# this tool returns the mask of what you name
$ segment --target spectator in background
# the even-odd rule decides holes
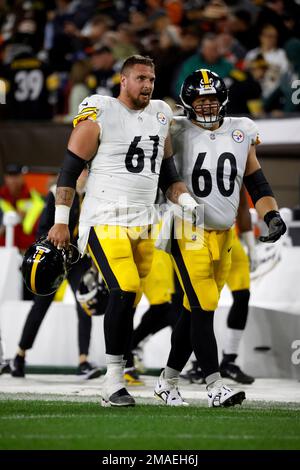
[[[55,16],[51,21],[55,23],[52,27],[52,40],[48,41],[50,46],[49,53],[49,60],[58,71],[69,71],[73,62],[84,57],[86,53],[102,40],[106,31],[113,27],[113,20],[109,17],[105,15],[99,15],[92,17],[83,27],[75,23],[74,15],[64,15],[60,16]]]
[[[129,22],[131,26],[139,41],[148,33],[149,29],[148,20],[147,22],[147,17],[144,11],[137,8],[132,8],[129,12]]]
[[[257,100],[253,100],[251,104],[251,115],[254,117],[261,117],[265,114],[263,99],[265,95],[265,81],[266,73],[268,69],[268,64],[260,53],[258,56],[249,62],[247,69],[246,69],[256,82],[260,85],[261,91],[261,96]]]
[[[262,54],[258,53],[252,60],[248,61],[245,68],[260,85],[262,92],[262,99],[268,95],[269,91],[268,78],[267,73],[269,66],[268,62],[265,59]]]
[[[257,55],[261,54],[268,64],[268,68],[266,72],[264,83],[264,96],[266,97],[272,93],[278,86],[282,75],[288,71],[289,63],[285,51],[278,47],[278,33],[275,27],[270,24],[268,24],[263,27],[259,36],[260,46],[257,48],[251,50],[246,54],[245,61],[248,66],[250,61],[257,57]]]
[[[174,88],[175,96],[178,96],[180,91],[181,85],[184,81],[186,77],[194,71],[202,68],[204,69],[208,69],[216,73],[223,78],[229,75],[230,71],[233,69],[233,65],[224,58],[221,55],[217,38],[218,37],[214,34],[209,33],[203,37],[199,52],[183,62],[174,81]]]
[[[237,41],[248,50],[254,48],[257,44],[257,35],[255,31],[254,26],[252,22],[252,17],[250,12],[244,9],[238,9],[236,10],[229,16],[228,29]]]
[[[91,74],[88,78],[88,86],[91,90],[91,94],[95,93],[106,96],[118,96],[119,90],[120,76],[119,72],[121,64],[116,61],[110,47],[100,45],[94,49],[91,55]]]
[[[207,5],[203,8],[202,15],[203,26],[202,27],[205,31],[209,31],[217,33],[221,33],[226,31],[227,29],[229,13],[229,9],[225,2],[221,0],[210,0]]]
[[[291,2],[285,2],[282,0],[266,0],[260,10],[257,16],[255,23],[256,29],[259,33],[265,25],[272,24],[278,34],[278,44],[281,45],[290,37],[291,33],[290,29],[286,26],[285,22],[285,18],[287,7],[287,3],[293,3]]]
[[[228,77],[224,79],[227,87],[229,88],[230,98],[227,107],[228,114],[233,115],[243,115],[256,116],[260,113],[262,105],[261,97],[262,95],[262,91],[260,85],[249,72],[236,69],[234,69],[230,72]]]
[[[204,3],[203,0],[188,0],[184,2],[184,7],[182,25],[184,27],[191,25],[196,26],[202,19],[202,11]]]
[[[219,49],[222,56],[236,67],[239,68],[243,68],[243,60],[246,54],[246,50],[232,34],[228,32],[225,32],[218,34],[217,38],[218,44]]]
[[[180,0],[167,0],[164,5],[164,6],[172,24],[175,25],[180,25],[182,21],[183,17],[184,1]]]
[[[181,49],[186,58],[190,57],[191,55],[195,54],[199,46],[200,40],[199,32],[197,28],[193,26],[187,26],[189,27],[182,28],[181,35]]]
[[[70,84],[68,99],[68,113],[63,116],[56,116],[55,119],[56,122],[61,122],[72,123],[74,116],[78,111],[79,105],[85,97],[89,95],[91,91],[87,84],[89,73],[90,75],[91,66],[89,62],[85,60],[81,60],[74,63],[71,69],[70,76]]]
[[[41,2],[38,6],[38,2],[2,1],[0,4],[0,37],[2,37],[3,41],[8,41],[14,38],[19,42],[29,45],[37,52],[42,49],[44,34],[44,29],[46,21],[46,12],[48,5],[41,6]]]
[[[84,19],[82,18],[79,20],[77,16],[80,5],[80,2],[73,2],[69,0],[60,0],[56,2],[56,9],[48,11],[46,27],[45,26],[44,48],[49,58],[50,63],[54,69],[60,72],[65,72],[70,70],[72,61],[74,61],[83,50],[83,42],[80,31],[89,16]]]
[[[4,185],[0,189],[0,208],[3,214],[9,211],[13,211],[17,213],[19,218],[19,223],[15,226],[14,237],[14,245],[18,247],[23,252],[35,241],[38,221],[44,206],[44,201],[41,195],[35,190],[29,190],[25,183],[21,165],[14,163],[6,165],[4,172]],[[0,230],[0,246],[5,246],[5,228],[3,225]]]
[[[112,31],[109,31],[105,34],[104,39],[105,44],[112,49],[113,55],[117,61],[121,60],[125,60],[128,56],[136,54],[139,52],[136,43],[136,39],[134,31],[131,25],[127,23],[121,23],[118,27],[116,32]]]
[[[181,48],[181,38],[179,29],[174,26],[170,25],[160,34],[159,41],[159,47],[154,57],[157,73],[154,92],[153,95],[154,99],[163,99],[166,97],[172,96],[171,85],[171,80],[177,68],[187,56]]]
[[[2,70],[1,77],[7,84],[6,114],[5,118],[24,120],[28,119],[35,120],[43,120],[52,118],[57,97],[56,94],[59,82],[57,77],[52,71],[49,66],[38,58],[30,46],[18,43],[8,43],[5,48],[4,57],[5,64]]]
[[[171,25],[171,23],[170,19],[167,14],[167,12],[163,9],[158,9],[149,17],[149,21],[151,30],[153,33],[158,34],[162,33],[167,27]]]
[[[114,21],[111,17],[104,15],[97,15],[92,18],[84,27],[81,32],[81,35],[85,48],[92,48],[99,44],[103,41],[106,32],[114,28]]]
[[[265,111],[272,112],[273,115],[280,116],[284,113],[300,112],[300,94],[299,90],[300,76],[300,39],[296,38],[291,38],[285,45],[285,50],[288,58],[291,64],[291,68],[286,73],[282,75],[279,85],[265,101]]]

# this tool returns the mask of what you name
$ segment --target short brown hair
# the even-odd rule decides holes
[[[122,68],[120,73],[124,75],[128,69],[132,67],[137,64],[140,64],[148,66],[153,68],[154,70],[154,63],[152,59],[148,56],[136,55],[132,55],[127,58],[123,64]]]

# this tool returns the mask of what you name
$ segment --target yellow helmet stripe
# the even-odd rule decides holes
[[[85,302],[86,303],[82,303],[80,304],[83,309],[87,315],[91,317],[92,315],[92,314],[87,303]]]
[[[207,71],[203,69],[201,70],[204,82],[204,85],[208,85],[210,84],[207,72]]]
[[[30,282],[31,288],[34,293],[36,293],[36,288],[35,281],[37,268],[40,260],[44,252],[42,249],[40,249],[35,258],[33,262],[32,270],[31,271]]]

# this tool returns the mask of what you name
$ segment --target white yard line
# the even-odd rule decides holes
[[[75,435],[71,433],[62,435],[56,434],[55,436],[50,434],[31,434],[22,434],[22,441],[27,440],[33,441],[34,440],[71,440],[81,440],[87,437],[85,435]],[[176,434],[176,439],[187,440],[193,439],[210,440],[212,439],[212,435],[210,434],[199,433],[195,434]],[[127,440],[130,438],[135,439],[140,437],[140,433],[127,432],[122,434],[107,434],[104,438],[109,439],[121,440],[123,439]],[[258,436],[247,434],[243,435],[239,434],[226,434],[226,440],[239,441],[243,438],[243,441],[252,440],[257,440]],[[280,442],[285,441],[299,441],[300,437],[298,434],[293,436],[272,436],[272,440],[278,439]],[[0,439],[20,440],[20,436],[15,434],[0,434]],[[224,440],[224,435],[219,435],[213,434],[213,438],[215,440]],[[155,433],[156,437],[160,437],[162,439],[166,438],[166,435],[162,433]]]

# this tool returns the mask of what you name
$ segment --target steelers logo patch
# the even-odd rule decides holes
[[[167,124],[167,119],[166,115],[162,112],[158,112],[157,114],[157,118],[160,123],[164,125]]]
[[[244,138],[244,134],[241,130],[237,129],[232,132],[232,137],[235,142],[239,143],[243,142]]]

